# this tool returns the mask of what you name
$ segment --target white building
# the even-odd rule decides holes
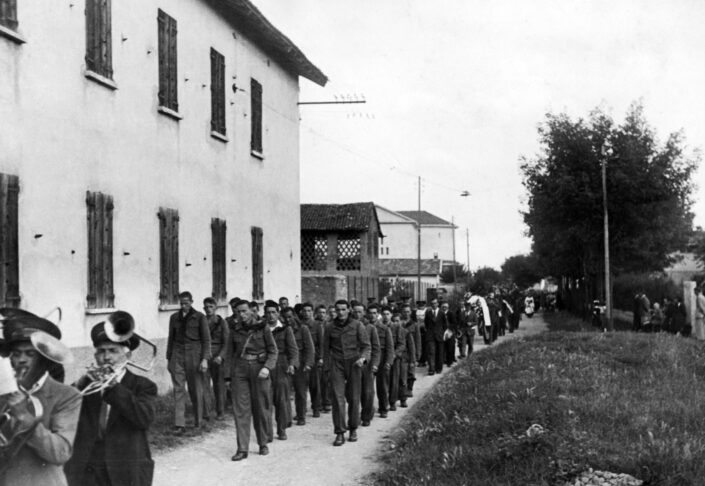
[[[224,314],[228,300],[234,296],[258,300],[288,295],[294,302],[301,292],[299,205],[299,76],[324,86],[327,78],[247,0],[150,0],[128,1],[92,0],[0,0],[0,222],[0,306],[18,306],[43,315],[58,305],[63,310],[62,330],[65,342],[74,347],[87,346],[91,327],[119,307],[135,315],[139,333],[151,338],[166,337],[169,316],[178,306],[178,291],[191,290],[199,309],[204,296],[216,296]]]
[[[385,237],[380,246],[380,258],[401,259],[418,258],[418,225],[421,229],[421,259],[439,259],[449,262],[453,262],[453,240],[456,227],[452,223],[425,211],[394,211],[378,206],[377,210],[382,231]]]

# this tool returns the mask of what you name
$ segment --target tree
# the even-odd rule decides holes
[[[603,223],[601,163],[606,160],[611,266],[614,273],[660,270],[667,266],[672,252],[683,247],[692,228],[692,176],[700,158],[698,152],[686,156],[682,133],[672,133],[663,145],[659,145],[656,135],[644,118],[642,105],[635,103],[630,108],[623,123],[617,127],[610,117],[597,108],[587,119],[572,120],[567,114],[548,114],[538,131],[543,153],[534,159],[522,159],[523,184],[528,192],[527,208],[523,215],[533,241],[533,251],[542,267],[550,274],[576,278],[599,275],[603,267]]]
[[[529,255],[520,255],[512,256],[506,259],[501,268],[502,274],[505,280],[511,281],[521,288],[526,288],[540,281],[544,275],[540,269],[538,260],[533,254]]]
[[[502,282],[502,274],[497,270],[491,267],[481,267],[472,275],[469,287],[469,289],[472,293],[484,295],[490,291],[492,287]]]
[[[453,265],[444,266],[443,270],[440,276],[441,282],[445,284],[451,284],[457,281],[461,282],[465,282],[467,280],[468,272],[464,265],[460,264],[455,264],[455,275],[453,269]]]

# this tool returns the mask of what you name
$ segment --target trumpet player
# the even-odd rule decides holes
[[[74,448],[74,455],[64,468],[70,486],[81,486],[85,485],[104,486],[118,485],[151,486],[154,466],[147,439],[147,432],[154,419],[157,385],[147,378],[133,374],[126,367],[133,350],[139,346],[141,340],[135,335],[121,342],[112,341],[106,332],[104,323],[99,323],[92,328],[91,333],[97,367],[78,380],[76,387],[81,390],[95,380],[106,380],[101,392],[84,396]],[[129,314],[119,311],[114,314]]]
[[[19,436],[21,445],[12,457],[4,457],[0,464],[0,486],[66,485],[66,480],[62,466],[71,458],[81,404],[81,396],[76,390],[51,378],[48,372],[53,363],[63,363],[70,355],[68,348],[48,349],[44,346],[38,346],[31,338],[34,333],[46,334],[58,340],[61,336],[59,328],[47,320],[25,311],[3,321],[3,339],[2,354],[9,354],[11,364],[17,379],[17,390],[2,397],[6,402],[7,411],[23,434]]]

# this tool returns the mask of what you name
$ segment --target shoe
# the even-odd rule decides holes
[[[396,405],[390,405],[390,406],[389,410],[391,411],[395,411],[397,410]]]
[[[381,412],[380,413],[380,417],[383,418],[387,418],[388,416],[387,412],[385,411]]]
[[[289,421],[286,426],[286,428],[290,428],[292,425],[292,423],[293,422]]]
[[[269,453],[269,451],[268,446],[264,445],[261,445],[259,449],[259,455],[264,456],[268,455]]]
[[[230,459],[233,461],[238,461],[246,459],[248,456],[248,452],[243,452],[239,451]]]
[[[366,427],[371,425],[369,424],[372,422],[368,421],[363,421],[362,420],[361,425]]]
[[[428,376],[432,376],[435,375],[435,372],[433,371],[429,371],[428,374]]]
[[[282,432],[278,434],[277,437],[278,440],[287,440],[287,436],[285,432]]]
[[[297,426],[302,426],[306,424],[305,419],[301,418],[297,420],[296,423]]]
[[[402,400],[400,403],[400,407],[403,408],[407,408],[408,406],[406,400]]]
[[[324,406],[322,411],[325,413],[330,413],[332,409],[332,407],[331,406]]]
[[[356,430],[350,430],[348,441],[351,442],[356,442],[357,440],[357,435]]]
[[[320,411],[316,410],[313,413],[313,417],[315,418],[319,418],[320,416]]]
[[[181,436],[185,434],[186,430],[187,429],[183,426],[175,426],[173,430],[174,435]]]
[[[345,443],[345,439],[344,434],[337,434],[335,440],[333,444],[333,446],[340,446],[344,444]]]

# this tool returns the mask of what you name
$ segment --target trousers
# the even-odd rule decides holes
[[[321,411],[323,403],[322,398],[322,385],[321,381],[322,375],[322,367],[315,365],[309,373],[309,388],[312,410],[314,411]]]
[[[237,437],[237,452],[248,452],[249,448],[251,426],[254,426],[258,444],[263,446],[268,444],[267,417],[271,417],[271,382],[269,377],[262,379],[257,376],[264,365],[256,361],[250,361],[240,358],[236,358],[231,373],[231,393],[233,400],[233,405]]]
[[[175,427],[185,427],[185,417],[186,395],[187,390],[192,404],[194,415],[194,425],[200,428],[203,418],[205,401],[204,396],[204,387],[205,375],[199,371],[200,359],[200,343],[188,343],[183,346],[175,346],[168,364],[168,368],[172,381],[175,412]]]
[[[296,417],[299,419],[305,419],[307,406],[307,396],[309,384],[309,379],[310,371],[304,371],[302,366],[294,372],[293,383],[295,400],[295,407]]]
[[[352,358],[348,359],[331,359],[330,368],[330,381],[331,391],[332,413],[335,434],[341,434],[348,430],[355,430],[359,427],[360,417],[361,377],[362,372],[361,368],[354,365],[357,359]],[[346,422],[346,404],[347,406],[347,425]]]
[[[427,340],[427,353],[428,369],[429,373],[433,371],[440,373],[443,369],[445,344],[443,340],[437,340],[432,337]]]
[[[378,370],[376,377],[376,388],[378,403],[378,408],[379,412],[385,412],[389,411],[389,396],[390,374],[390,370],[383,367]]]
[[[277,434],[283,434],[292,420],[291,414],[290,391],[290,382],[286,364],[276,366],[271,375],[272,382],[273,410],[274,416],[276,420]],[[268,439],[273,440],[273,429],[270,415],[268,422]]]
[[[366,422],[371,421],[374,415],[374,388],[375,380],[371,365],[368,363],[363,366],[361,370],[361,421]]]

